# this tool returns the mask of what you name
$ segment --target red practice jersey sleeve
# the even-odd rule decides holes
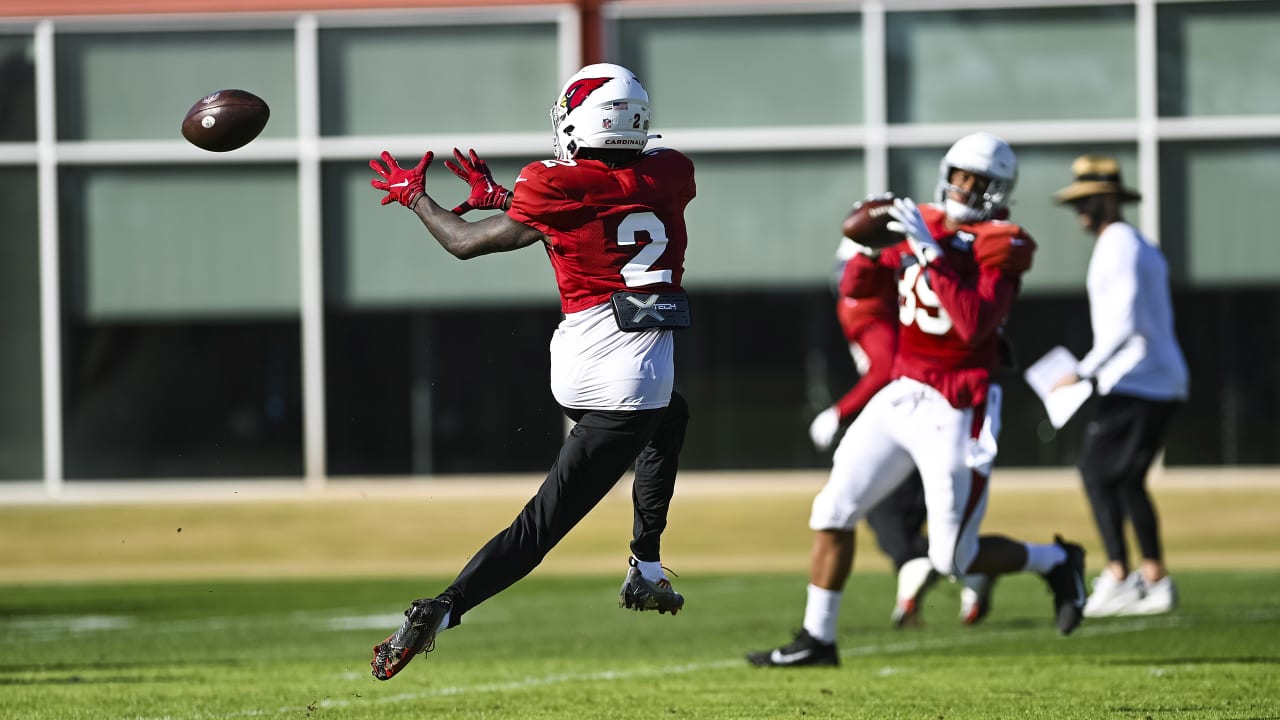
[[[897,319],[898,300],[896,274],[892,268],[880,266],[859,279],[852,263],[846,263],[840,280],[837,304],[837,317],[847,342],[855,342],[863,327],[886,318]]]

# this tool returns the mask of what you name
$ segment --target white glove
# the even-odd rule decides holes
[[[909,198],[897,198],[888,212],[893,219],[889,224],[889,229],[904,234],[912,251],[922,265],[927,265],[942,255],[941,248],[931,234],[916,204]]]
[[[816,416],[810,425],[809,431],[812,442],[817,450],[824,452],[830,448],[840,428],[840,422],[837,410],[833,407],[825,410]]]

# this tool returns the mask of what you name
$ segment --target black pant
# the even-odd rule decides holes
[[[922,482],[918,472],[913,472],[895,490],[878,503],[865,517],[876,538],[879,547],[892,561],[897,571],[908,561],[928,554],[928,538],[922,531],[927,515]]]
[[[1161,561],[1162,557],[1157,515],[1146,488],[1146,475],[1163,442],[1170,418],[1179,403],[1149,400],[1118,394],[1100,396],[1093,419],[1087,426],[1082,454],[1078,465],[1084,485],[1109,560],[1129,567],[1124,529],[1126,518],[1132,523],[1143,559]]]
[[[636,470],[633,488],[634,519],[631,550],[638,560],[655,561],[660,560],[660,539],[665,526],[689,416],[687,402],[677,393],[673,393],[668,408],[637,411],[564,410],[575,423],[545,481],[508,528],[500,532],[476,553],[445,592],[438,596],[452,601],[450,627],[459,624],[462,614],[522,579],[538,565],[548,552],[606,495],[634,462]]]

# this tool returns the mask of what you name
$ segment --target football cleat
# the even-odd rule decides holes
[[[434,642],[445,616],[451,609],[451,601],[435,598],[415,600],[405,612],[406,619],[400,628],[373,649],[374,654],[371,664],[373,676],[380,680],[388,680],[400,672],[417,654],[431,652],[434,648]]]
[[[920,613],[924,594],[937,580],[939,576],[927,557],[919,557],[905,562],[899,570],[897,578],[897,599],[891,617],[894,627],[899,628],[910,626],[919,626],[921,622]]]
[[[960,610],[961,623],[966,626],[972,626],[978,624],[989,613],[991,606],[991,595],[995,580],[993,576],[982,574],[972,574],[960,577],[961,588],[960,597],[961,601]]]
[[[1086,599],[1084,575],[1085,551],[1079,544],[1065,542],[1060,536],[1055,536],[1055,543],[1065,551],[1067,557],[1043,576],[1054,596],[1055,621],[1062,635],[1069,635],[1081,622]]]
[[[839,655],[835,643],[824,643],[811,636],[806,630],[800,629],[790,644],[770,650],[748,653],[746,659],[752,665],[761,667],[839,666]]]
[[[629,560],[630,567],[620,591],[619,600],[619,607],[639,611],[648,611],[657,610],[660,615],[669,612],[674,616],[684,607],[684,597],[673,589],[669,580],[665,577],[655,582],[644,577],[637,566],[637,560],[632,556]]]

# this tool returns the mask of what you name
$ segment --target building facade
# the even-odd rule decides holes
[[[542,471],[554,455],[565,426],[548,390],[547,343],[559,313],[549,263],[536,249],[459,264],[429,240],[412,214],[378,205],[367,161],[385,149],[402,158],[474,147],[508,184],[522,164],[551,155],[548,109],[565,77],[586,61],[611,60],[635,69],[654,98],[654,129],[696,161],[699,196],[690,207],[686,282],[695,300],[695,327],[679,336],[680,386],[694,410],[684,465],[688,469],[807,468],[826,463],[808,444],[807,421],[855,378],[834,319],[830,270],[840,222],[854,201],[873,191],[932,198],[941,154],[960,134],[987,129],[1009,139],[1022,163],[1012,214],[1036,237],[1040,250],[1007,330],[1024,364],[1057,343],[1081,353],[1091,345],[1083,276],[1093,243],[1049,196],[1068,181],[1070,159],[1086,151],[1114,154],[1144,198],[1129,218],[1160,242],[1170,262],[1179,335],[1192,372],[1192,400],[1175,420],[1165,463],[1186,466],[1280,465],[1280,375],[1266,349],[1280,343],[1280,254],[1263,213],[1280,188],[1280,1],[1096,1],[668,2],[491,3],[381,2],[376,10],[336,2],[57,2],[5,4],[0,20],[0,333],[0,483],[195,478],[325,478]],[[229,154],[206,153],[187,144],[177,131],[185,110],[210,91],[232,86],[268,100],[272,118],[258,140]],[[1000,464],[1033,467],[1071,464],[1080,446],[1081,421],[1054,433],[1029,389],[1009,378]],[[427,182],[442,202],[463,199],[465,186],[436,164]]]

